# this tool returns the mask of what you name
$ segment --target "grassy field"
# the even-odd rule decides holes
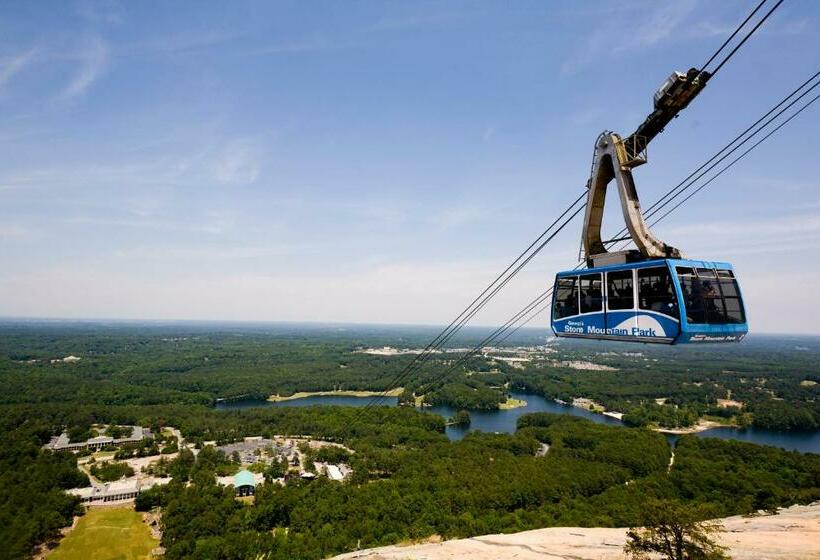
[[[48,560],[141,560],[151,558],[151,550],[159,544],[151,535],[149,529],[142,521],[142,516],[130,507],[118,507],[116,508],[92,508],[80,519],[76,527],[62,540],[57,548],[48,556]]]

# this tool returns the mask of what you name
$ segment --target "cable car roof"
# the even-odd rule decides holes
[[[730,263],[721,261],[708,261],[688,259],[652,259],[622,264],[618,264],[603,266],[592,268],[580,268],[557,273],[557,277],[565,277],[591,273],[623,270],[627,270],[657,266],[665,266],[669,263],[675,266],[688,266],[696,268],[712,268],[730,270],[734,270]]]

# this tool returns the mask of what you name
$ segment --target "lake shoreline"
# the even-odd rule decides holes
[[[297,392],[287,396],[281,396],[277,394],[268,397],[266,401],[273,402],[282,402],[314,397],[336,396],[347,397],[375,397],[379,396],[390,397],[397,397],[403,392],[403,388],[399,387],[386,392],[380,391],[354,390],[333,390],[327,391]]]
[[[555,399],[548,399],[536,394],[511,391],[510,397],[528,404],[507,410],[497,409],[490,411],[470,411],[472,424],[468,427],[453,425],[446,428],[447,438],[457,441],[473,430],[491,433],[515,433],[517,419],[524,414],[542,412],[580,416],[597,423],[624,426],[622,420],[618,419],[616,412],[599,410],[595,412]],[[739,427],[716,423],[683,429],[655,429],[669,438],[676,438],[684,434],[693,434],[697,437],[711,437],[772,446],[805,453],[820,453],[820,430],[807,432],[789,432],[758,429],[751,426]],[[215,403],[215,408],[225,410],[262,406],[365,406],[370,402],[374,392],[354,391],[345,393],[325,391],[324,396],[305,392],[295,394],[276,401],[266,399]],[[446,419],[453,417],[459,409],[446,406],[426,406],[415,410],[437,414]],[[398,397],[384,397],[382,404],[396,407]],[[350,396],[351,392],[356,394],[364,396]]]
[[[652,429],[660,433],[674,435],[681,435],[692,434],[718,428],[738,428],[737,426],[733,426],[709,420],[699,420],[697,424],[691,427],[679,428],[667,428],[657,427]]]
[[[509,410],[517,408],[523,408],[527,406],[528,402],[523,399],[518,399],[510,397],[504,402],[499,404],[498,407],[499,410]]]
[[[694,426],[674,428],[669,428],[657,426],[650,427],[652,430],[663,434],[674,435],[682,435],[699,433],[718,428],[740,428],[736,425],[723,423],[712,420],[708,420],[701,418]],[[623,422],[624,413],[615,411],[606,410],[603,406],[590,399],[584,398],[577,398],[572,401],[571,405],[577,408],[612,418],[617,420]],[[565,404],[563,400],[553,399],[560,404]]]

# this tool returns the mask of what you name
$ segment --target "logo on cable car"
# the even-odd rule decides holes
[[[716,342],[737,341],[741,341],[744,337],[746,333],[742,333],[738,334],[725,334],[719,335],[699,334],[695,334],[689,337],[690,342]]]
[[[624,321],[615,327],[605,328],[594,325],[588,325],[583,322],[575,321],[568,321],[565,325],[563,330],[565,333],[578,334],[603,335],[642,337],[661,337],[666,336],[665,331],[660,323],[654,318],[648,315],[641,314],[640,317],[641,326],[634,326],[634,318]]]

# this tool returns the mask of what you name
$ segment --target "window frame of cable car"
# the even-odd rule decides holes
[[[706,313],[706,324],[726,324],[726,316],[724,303],[721,292],[718,286],[717,274],[714,269],[702,267],[697,267],[696,270],[698,279],[700,280],[703,305]]]
[[[681,292],[681,302],[684,312],[681,319],[685,316],[687,324],[707,324],[706,319],[706,311],[700,296],[700,286],[695,266],[675,266],[675,273],[677,277]],[[698,288],[698,292],[697,309],[694,305],[690,305],[690,301],[695,304],[693,293],[695,284]]]
[[[636,268],[637,306],[638,310],[648,312],[661,314],[678,321],[680,320],[678,296],[673,275],[665,263],[661,265]],[[653,286],[658,282],[662,280],[662,275],[666,275],[666,282],[668,293],[664,295],[650,295],[644,293],[644,285],[641,281],[645,278],[657,277],[658,280],[654,282],[650,281],[648,285]],[[654,301],[648,301],[651,297]],[[657,306],[658,302],[662,305]],[[646,299],[646,305],[643,304]]]
[[[584,274],[578,275],[578,287],[579,303],[578,308],[579,314],[603,313],[603,293],[602,275],[600,271],[595,273]],[[599,294],[597,298],[590,296],[590,302],[586,303],[584,295],[584,282],[590,282],[586,290],[594,290],[594,284],[597,279]]]
[[[553,320],[560,320],[579,315],[580,306],[579,295],[579,280],[577,275],[557,277],[554,287],[555,303],[553,306]],[[562,308],[567,297],[561,298],[561,288],[560,283],[567,280],[572,281],[572,292],[574,293],[575,309],[573,313],[563,314],[559,314],[559,304]]]
[[[606,311],[626,311],[635,310],[636,302],[636,295],[635,268],[628,268],[628,269],[609,271],[606,272]],[[623,275],[625,273],[631,274],[628,277],[631,283],[631,303],[629,307],[612,307],[612,302],[627,299],[623,296],[612,296],[610,290],[610,275]],[[628,276],[625,276],[619,280],[626,280]]]
[[[724,313],[727,320],[726,324],[742,324],[746,323],[746,317],[739,286],[732,270],[728,269],[716,269],[717,281],[718,288],[724,301]],[[729,302],[733,302],[737,309],[730,309],[729,306]],[[727,288],[731,288],[732,293],[727,296]],[[732,314],[737,314],[733,319]]]
[[[732,271],[728,269],[720,269],[692,266],[676,266],[675,270],[680,287],[682,297],[681,301],[684,307],[688,324],[697,325],[722,325],[745,324],[746,318],[739,287]],[[689,305],[690,300],[687,294],[692,294],[696,282],[700,296],[698,310]],[[729,281],[725,283],[733,288],[735,295],[726,296],[724,292],[720,273],[726,274]],[[712,295],[708,296],[704,295],[704,284],[709,282],[714,284]],[[731,302],[738,308],[729,310],[727,302]],[[688,277],[695,280],[686,282]]]

